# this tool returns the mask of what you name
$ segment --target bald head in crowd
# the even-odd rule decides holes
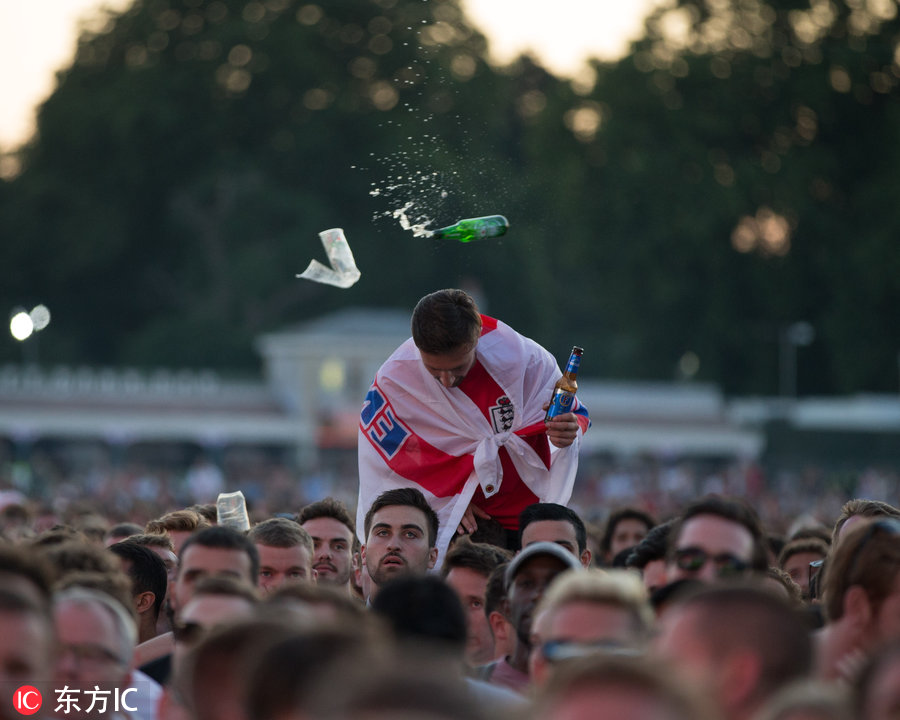
[[[812,643],[809,629],[800,613],[784,599],[765,587],[761,581],[710,584],[674,600],[659,621],[654,651],[683,672],[686,679],[715,701],[724,715],[732,720],[750,719],[774,693],[790,681],[810,675],[813,660]]]

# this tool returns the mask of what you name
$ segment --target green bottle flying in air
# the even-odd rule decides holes
[[[505,234],[509,226],[507,219],[501,215],[487,216],[460,220],[456,224],[433,231],[430,237],[438,239],[455,239],[462,243],[466,243],[476,240],[493,237],[497,237]]]

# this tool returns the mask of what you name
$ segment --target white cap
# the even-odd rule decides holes
[[[582,565],[579,559],[564,547],[556,543],[547,541],[542,541],[528,545],[517,553],[506,568],[504,580],[506,589],[510,586],[514,578],[524,563],[536,556],[543,555],[549,555],[560,561],[570,569],[581,569]]]

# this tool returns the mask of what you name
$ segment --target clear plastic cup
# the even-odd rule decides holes
[[[217,498],[216,504],[217,514],[217,523],[223,526],[230,527],[240,532],[244,532],[250,529],[250,524],[244,494],[240,491],[226,493],[220,493]]]

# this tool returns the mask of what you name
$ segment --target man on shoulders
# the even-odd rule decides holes
[[[561,373],[555,359],[545,349],[496,319],[480,314],[474,299],[461,290],[446,289],[422,297],[412,314],[412,335],[380,368],[361,411],[359,451],[360,489],[357,524],[377,494],[388,488],[415,487],[422,491],[439,516],[442,529],[436,545],[443,553],[454,533],[474,533],[487,520],[500,525],[507,539],[504,546],[514,548],[520,511],[534,502],[567,502],[572,492],[581,437],[590,424],[585,408],[575,400],[573,410],[545,422],[544,418],[555,384]]]

